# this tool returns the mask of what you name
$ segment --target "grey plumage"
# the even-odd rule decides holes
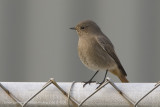
[[[114,50],[114,48],[112,44],[109,39],[105,36],[98,36],[100,37],[96,37],[97,41],[102,48],[110,55],[108,56],[111,56],[116,63],[123,74],[124,76],[128,76],[127,75],[125,71],[118,58]]]
[[[103,34],[103,33],[96,23],[90,20],[86,20],[78,24],[76,27],[72,28],[72,29],[76,30],[79,36],[78,47],[78,52],[80,59],[84,65],[90,69],[98,71],[101,70],[107,70],[109,71],[118,77],[123,82],[128,82],[128,80],[126,78],[127,75],[116,54],[113,45],[107,36]],[[93,78],[92,78],[86,83],[90,83],[91,82]]]

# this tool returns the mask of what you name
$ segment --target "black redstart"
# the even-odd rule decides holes
[[[89,81],[85,82],[84,86],[89,83],[93,82],[92,80],[96,74],[100,71],[104,70],[106,71],[105,76],[102,82],[101,82],[99,86],[104,82],[108,71],[109,71],[115,75],[123,82],[128,82],[128,80],[126,78],[127,75],[122,65],[115,52],[113,44],[111,42],[108,37],[104,34],[96,23],[90,20],[87,20],[80,23],[75,27],[69,29],[71,29],[76,30],[79,36],[78,47],[78,52],[80,59],[85,66],[92,70],[97,71]]]

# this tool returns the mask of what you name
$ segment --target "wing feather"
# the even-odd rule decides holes
[[[114,50],[114,46],[113,45],[109,39],[110,38],[108,38],[105,36],[97,36],[96,39],[100,46],[112,57],[117,64],[120,70],[124,76],[128,76],[127,75],[122,65],[121,64],[121,63],[116,54]]]

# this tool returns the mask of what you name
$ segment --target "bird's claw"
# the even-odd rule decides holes
[[[93,83],[97,81],[88,80],[90,81],[84,82],[83,80],[84,86],[83,84],[83,89],[88,83],[90,86],[90,83]]]
[[[99,84],[97,88],[95,89],[97,89],[105,82],[103,81],[101,82],[97,82],[95,83]]]

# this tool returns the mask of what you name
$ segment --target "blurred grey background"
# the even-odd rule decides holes
[[[78,38],[77,33],[69,29],[69,28],[74,26],[81,21],[88,19],[95,21],[101,28],[104,33],[110,38],[114,45],[118,56],[128,75],[127,79],[131,82],[156,82],[160,80],[160,69],[159,71],[160,62],[160,0],[0,0],[0,81],[46,81],[53,76],[58,81],[88,81],[94,73],[86,68],[79,60],[77,52],[77,46]],[[102,81],[105,72],[102,72],[97,75],[95,80]],[[118,83],[119,81],[116,77],[109,73],[108,76]]]

